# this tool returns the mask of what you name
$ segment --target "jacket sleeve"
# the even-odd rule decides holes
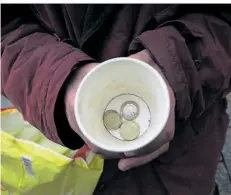
[[[215,102],[225,97],[226,94],[230,91],[231,81],[231,27],[223,20],[215,16],[196,13],[198,14],[189,14],[174,20],[163,23],[156,30],[146,31],[135,39],[134,39],[130,46],[130,53],[133,53],[143,48],[148,49],[153,59],[163,71],[175,94],[176,100],[176,117],[180,120],[186,120],[189,116],[196,117],[200,116],[203,113]]]
[[[56,124],[54,118],[54,114],[57,98],[61,88],[69,74],[81,64],[95,61],[80,50],[58,40],[56,37],[49,34],[35,22],[28,21],[17,15],[13,18],[10,18],[3,13],[2,19],[1,52],[1,63],[2,69],[1,76],[2,94],[8,98],[23,115],[25,119],[42,131],[48,138],[58,143],[62,143],[58,135]],[[9,13],[13,13],[14,10],[10,10],[6,11],[4,7],[5,14]],[[62,131],[71,131],[67,125]],[[59,114],[63,116],[65,114],[61,113]],[[75,134],[68,132],[72,135]]]

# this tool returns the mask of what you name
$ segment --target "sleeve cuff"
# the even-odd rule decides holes
[[[172,26],[167,26],[169,27],[164,27],[156,30],[150,31],[145,32],[133,40],[129,48],[129,53],[133,54],[143,49],[147,49],[155,63],[159,66],[169,83],[172,88],[176,98],[176,112],[179,118],[183,117],[184,118],[188,118],[190,115],[190,109],[188,108],[190,104],[190,99],[188,99],[189,95],[185,95],[188,91],[188,87],[181,60],[179,57],[181,51],[177,49],[178,45],[176,43],[180,42],[173,39],[182,39],[182,37],[178,31]],[[184,102],[184,104],[177,104],[177,102]],[[182,45],[179,46],[182,47]]]
[[[66,118],[64,111],[64,102],[60,101],[59,94],[61,99],[62,93],[62,87],[68,77],[72,71],[79,67],[82,63],[93,62],[95,61],[81,51],[74,51],[65,57],[65,58],[52,73],[50,77],[49,83],[45,93],[45,97],[44,112],[42,117],[44,122],[43,126],[46,131],[45,133],[48,138],[58,143],[66,146],[70,148],[75,149],[82,146],[83,142],[79,136],[71,129]]]

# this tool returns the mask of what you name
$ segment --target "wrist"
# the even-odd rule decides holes
[[[78,87],[85,75],[95,67],[96,67],[97,63],[90,63],[81,67],[76,70],[74,70],[68,79],[64,87],[64,97],[65,113],[67,118],[70,125],[73,130],[76,130],[77,125],[75,120],[74,107],[75,97]]]

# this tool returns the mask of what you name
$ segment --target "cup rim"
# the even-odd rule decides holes
[[[130,152],[141,149],[142,148],[150,143],[156,138],[158,137],[163,130],[167,122],[169,116],[170,110],[170,100],[169,93],[166,82],[164,80],[158,71],[150,65],[140,60],[126,57],[118,57],[116,58],[110,59],[99,64],[94,68],[87,73],[82,80],[79,85],[77,89],[74,102],[75,102],[74,107],[74,112],[77,124],[82,134],[88,139],[90,143],[106,151],[113,152],[122,153]],[[105,145],[95,139],[86,131],[81,122],[80,118],[78,114],[79,110],[78,105],[79,100],[78,98],[84,84],[89,77],[95,72],[113,62],[118,62],[120,61],[124,61],[124,62],[128,61],[132,61],[139,64],[148,69],[155,75],[160,82],[163,88],[164,94],[163,96],[168,96],[164,98],[167,99],[166,105],[167,107],[167,112],[166,116],[163,121],[161,128],[160,128],[158,133],[154,136],[152,136],[144,142],[136,143],[138,144],[134,147],[129,149],[111,148],[107,146],[109,145]]]

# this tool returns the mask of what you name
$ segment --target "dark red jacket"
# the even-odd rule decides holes
[[[110,160],[105,162],[105,170],[94,194],[159,195],[165,194],[182,195],[208,195],[213,185],[215,172],[219,156],[224,140],[228,121],[225,111],[225,103],[223,99],[230,89],[231,83],[231,18],[229,5],[224,6],[200,5],[2,5],[2,37],[1,56],[2,70],[1,74],[2,92],[23,114],[24,118],[41,130],[48,138],[72,148],[76,148],[83,144],[81,140],[70,128],[65,118],[63,107],[63,85],[72,71],[76,71],[79,66],[95,61],[100,62],[111,58],[125,56],[147,48],[155,62],[160,66],[174,91],[176,98],[176,134],[168,152],[157,160],[139,168],[124,172],[117,171],[117,160]]]

